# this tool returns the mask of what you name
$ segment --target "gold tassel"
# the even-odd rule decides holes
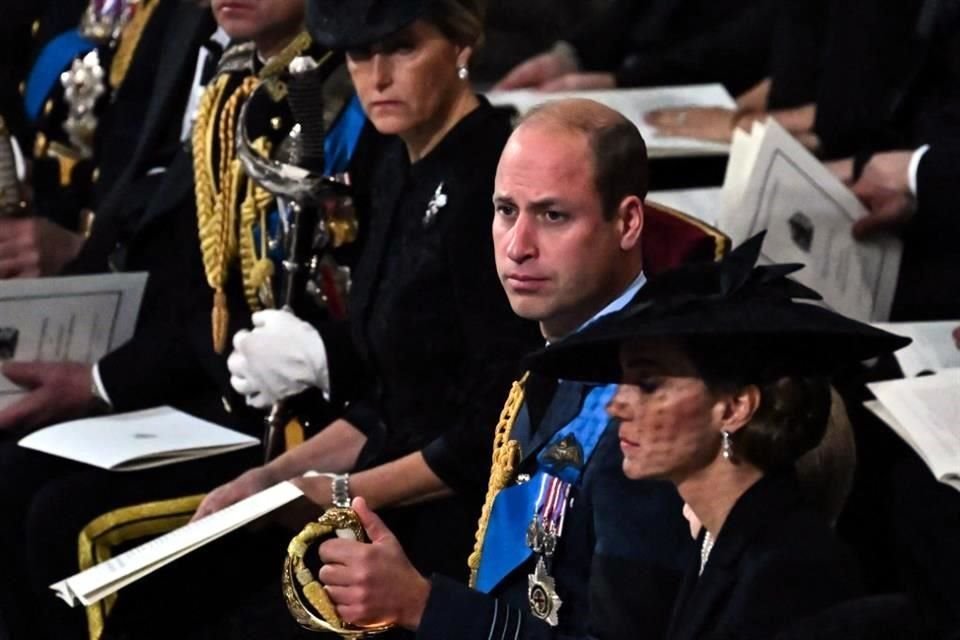
[[[226,295],[222,289],[217,289],[214,294],[214,301],[212,313],[212,328],[214,349],[218,354],[222,354],[226,346],[226,342],[228,330],[229,314],[227,306]]]

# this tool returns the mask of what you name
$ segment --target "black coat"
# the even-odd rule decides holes
[[[668,640],[733,640],[770,638],[793,621],[858,595],[859,579],[850,558],[819,513],[805,503],[792,473],[766,475],[749,489],[735,504],[718,536],[702,574],[698,577],[700,556],[693,557],[677,602],[667,636]]]
[[[770,23],[774,17],[776,3],[769,0],[724,0],[720,2],[696,0],[657,0],[650,2],[636,2],[624,0],[606,0],[606,10],[595,12],[597,19],[586,21],[572,41],[586,70],[615,71],[618,86],[654,86],[714,82],[723,83],[732,94],[737,95],[757,83],[766,75],[770,44]]]
[[[372,466],[418,450],[445,433],[460,443],[449,455],[430,455],[426,462],[445,481],[464,460],[482,478],[488,473],[492,436],[502,401],[514,376],[517,358],[542,341],[536,325],[514,316],[496,274],[491,233],[493,181],[499,156],[511,130],[508,118],[485,102],[457,124],[429,154],[411,166],[404,144],[398,138],[381,136],[368,126],[353,159],[357,206],[366,233],[349,300],[349,321],[320,328],[329,356],[333,399],[350,403],[343,417],[368,436],[356,468]],[[385,513],[386,520],[419,570],[463,577],[483,492],[461,491],[457,498]],[[438,205],[432,218],[426,214],[432,202]]]
[[[99,208],[92,232],[78,257],[66,268],[69,273],[97,273],[111,270],[146,271],[150,274],[134,338],[99,361],[99,373],[115,409],[124,411],[165,404],[260,435],[259,421],[248,414],[227,413],[220,396],[230,394],[224,358],[213,351],[210,327],[211,292],[204,281],[196,221],[192,155],[178,137],[200,45],[208,39],[215,27],[209,10],[189,3],[179,3],[165,36],[165,51],[144,118],[142,132],[134,147],[127,166]],[[228,295],[235,330],[249,317],[235,277]],[[162,173],[147,175],[153,167],[166,167]],[[243,408],[243,403],[234,398],[233,406]]]
[[[345,417],[369,437],[359,465],[365,466],[399,457],[422,447],[445,431],[466,430],[488,444],[505,394],[514,376],[518,356],[542,342],[535,324],[514,316],[496,274],[491,233],[493,180],[499,155],[511,131],[508,118],[484,103],[458,123],[426,157],[411,165],[404,144],[397,138],[380,136],[368,127],[354,158],[357,207],[367,224],[367,234],[350,293],[349,323],[322,328],[328,349],[334,394],[352,400]],[[447,199],[428,222],[426,211],[438,197]]]
[[[426,640],[485,640],[490,637],[537,639],[596,637],[606,639],[662,636],[679,587],[684,559],[694,552],[686,522],[681,515],[682,503],[673,486],[661,481],[633,481],[624,477],[616,423],[610,422],[582,473],[580,486],[575,486],[551,572],[563,603],[558,611],[559,625],[554,628],[531,616],[527,596],[528,577],[536,564],[532,557],[505,577],[488,596],[441,577],[433,577],[431,594],[416,637]],[[590,386],[565,380],[558,386],[532,373],[526,387],[526,397],[511,433],[521,447],[520,473],[532,474],[536,468],[536,457],[555,433],[578,415]]]
[[[931,225],[939,233],[943,233],[955,238],[960,235],[960,208],[957,204],[955,191],[958,177],[960,177],[960,135],[956,134],[951,138],[942,138],[931,141],[932,145],[922,157],[917,169],[917,194],[918,214],[923,217],[924,224]]]

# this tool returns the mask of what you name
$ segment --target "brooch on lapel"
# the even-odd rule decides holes
[[[444,182],[441,182],[436,189],[430,201],[423,217],[423,226],[428,227],[433,223],[439,212],[442,208],[446,206],[448,199],[447,195],[443,191]]]

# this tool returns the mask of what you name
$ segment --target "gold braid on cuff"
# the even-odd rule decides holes
[[[326,511],[317,521],[308,523],[301,532],[290,541],[284,565],[282,580],[283,595],[289,610],[298,624],[311,631],[336,633],[344,638],[359,638],[384,632],[393,625],[358,626],[345,623],[338,614],[335,605],[323,586],[307,566],[304,559],[307,552],[322,538],[332,535],[351,538],[366,543],[367,537],[355,512],[349,508],[333,508]]]

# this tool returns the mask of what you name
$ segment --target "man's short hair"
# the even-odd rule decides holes
[[[637,127],[620,113],[595,101],[586,99],[564,99],[546,102],[533,108],[521,119],[520,124],[541,123],[555,125],[568,130],[583,133],[587,138],[593,157],[596,189],[601,198],[604,215],[607,219],[612,219],[624,198],[634,195],[643,200],[646,195],[649,181],[646,145]]]

